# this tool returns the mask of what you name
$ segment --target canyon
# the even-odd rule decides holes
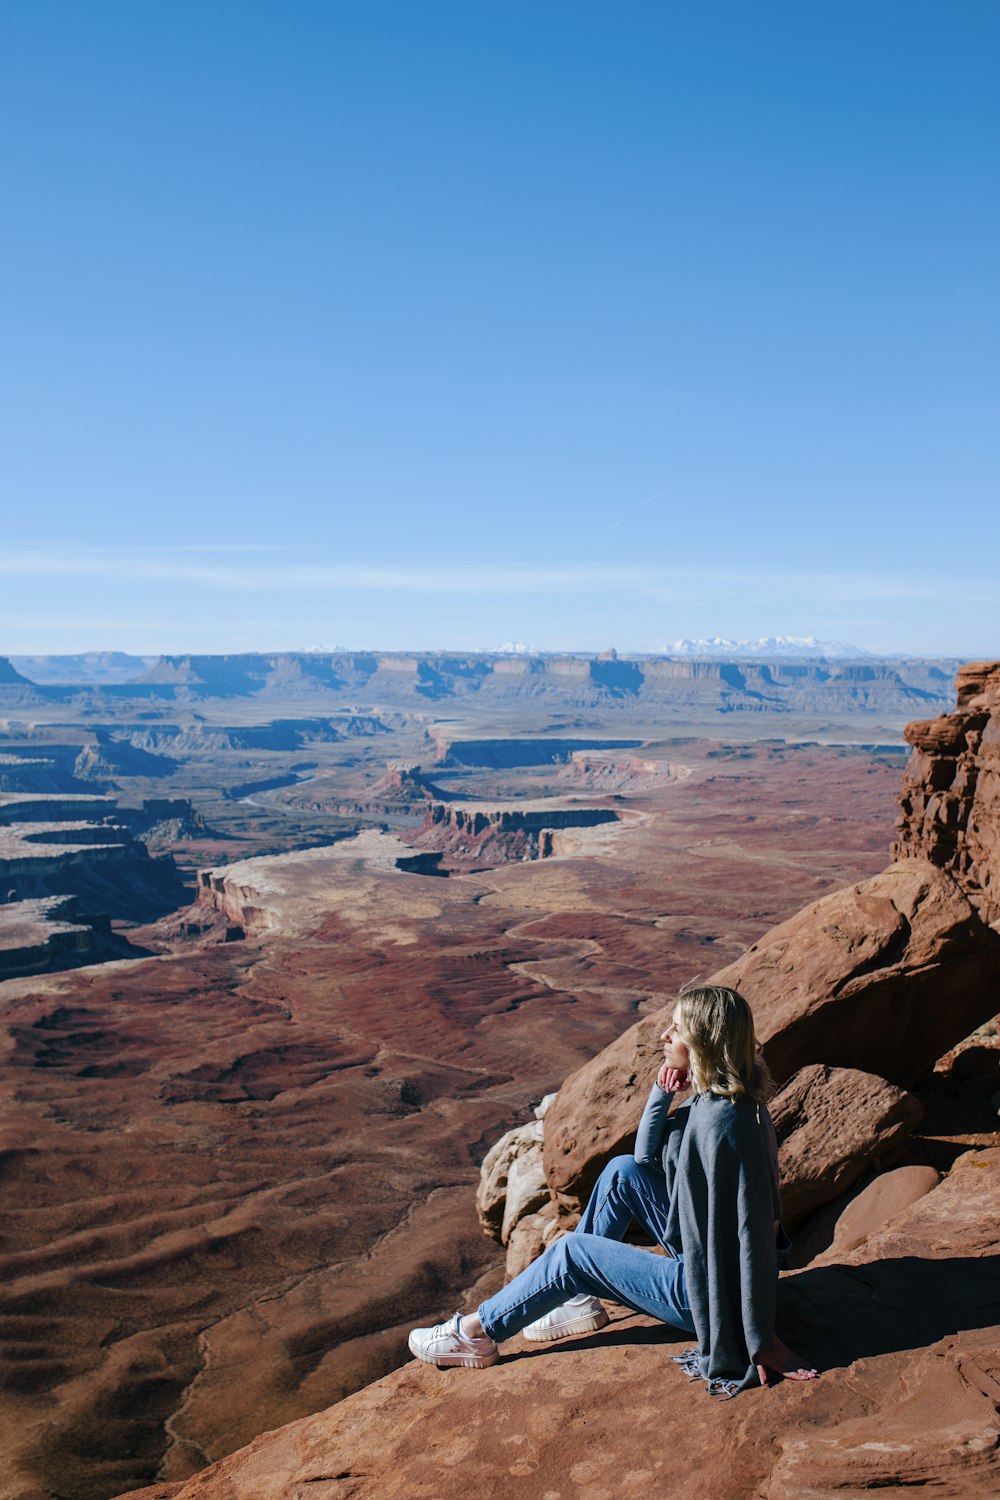
[[[765,1057],[780,1086],[771,1104],[782,1149],[782,1215],[797,1234],[798,1259],[780,1276],[779,1327],[823,1373],[815,1383],[786,1382],[724,1402],[708,1400],[701,1381],[686,1382],[664,1356],[691,1338],[612,1304],[610,1326],[597,1334],[542,1348],[513,1339],[493,1369],[439,1371],[413,1362],[334,1406],[265,1434],[186,1482],[153,1484],[129,1500],[257,1500],[305,1493],[344,1497],[517,1493],[529,1500],[613,1500],[652,1493],[793,1500],[919,1487],[954,1497],[995,1495],[1000,1474],[1000,1239],[997,1228],[1000,1199],[1000,930],[991,925],[998,770],[992,751],[1000,718],[1000,662],[972,663],[958,676],[959,711],[907,732],[915,748],[904,777],[894,863],[870,877],[824,895],[761,936],[712,977],[752,996]],[[661,1004],[586,1062],[485,1155],[477,1203],[485,1231],[508,1246],[508,1275],[574,1223],[600,1166],[627,1142],[659,1054],[655,1039],[670,1008]],[[529,1226],[530,1248],[516,1243],[520,1227]]]
[[[408,1326],[500,1285],[505,1249],[482,1233],[474,1204],[480,1164],[495,1140],[637,1023],[656,1016],[678,985],[728,965],[802,907],[880,873],[894,828],[906,720],[951,708],[949,666],[868,663],[857,670],[775,663],[773,704],[741,712],[735,736],[731,696],[762,680],[694,664],[369,657],[173,659],[130,683],[0,684],[4,784],[12,798],[67,798],[55,823],[92,824],[94,851],[114,833],[139,871],[169,860],[175,886],[144,909],[93,885],[75,899],[102,904],[113,951],[51,953],[0,983],[0,1156],[10,1209],[0,1244],[0,1491],[14,1500],[101,1500],[144,1483],[168,1492],[213,1481],[211,1465],[282,1424],[315,1421],[370,1445],[369,1402],[396,1404],[399,1443],[412,1428],[398,1403],[420,1377],[402,1363]],[[944,1168],[984,1136],[981,1114],[925,1091],[925,1124],[908,1141]],[[0,913],[26,924],[80,925],[59,894],[22,891]],[[641,1357],[649,1331],[619,1319],[627,1347]],[[380,1438],[375,1494],[398,1446]],[[329,1494],[365,1493],[358,1476],[329,1481]],[[25,817],[5,823],[22,846],[38,826]]]

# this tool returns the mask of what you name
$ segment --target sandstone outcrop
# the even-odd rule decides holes
[[[1000,661],[969,663],[957,676],[957,711],[910,724],[904,733],[914,749],[905,773],[900,800],[899,838],[894,850],[899,858],[924,858],[951,872],[989,923],[1000,920]]]
[[[900,1085],[912,1083],[936,1059],[1000,1008],[1000,937],[983,923],[953,878],[924,861],[909,860],[811,905],[752,945],[743,957],[715,974],[712,981],[738,988],[752,1004],[765,1058],[779,1084],[808,1063],[859,1068]],[[668,1007],[641,1021],[565,1082],[549,1112],[545,1143],[546,1172],[553,1195],[567,1210],[578,1211],[605,1161],[628,1145],[659,1061],[658,1038],[668,1014]]]
[[[841,1255],[856,1248],[939,1185],[942,1177],[934,1168],[920,1165],[899,1166],[881,1173],[850,1201],[837,1218],[832,1239],[833,1256]]]
[[[780,1150],[782,1220],[792,1232],[813,1210],[843,1195],[865,1172],[891,1165],[925,1111],[917,1098],[875,1076],[854,1069],[832,1068],[814,1064],[799,1070],[774,1097],[770,1105]]]
[[[477,1211],[483,1231],[508,1248],[507,1273],[509,1279],[532,1260],[549,1241],[556,1228],[554,1208],[550,1200],[544,1169],[543,1148],[545,1114],[556,1096],[551,1092],[544,1097],[534,1111],[534,1119],[509,1131],[496,1142],[482,1162],[476,1200]]]
[[[620,815],[613,808],[570,805],[552,799],[542,801],[490,806],[455,803],[431,803],[412,842],[418,847],[437,851],[458,864],[472,864],[480,868],[518,861],[546,858],[563,851],[557,841],[558,831],[591,828],[618,822]]]
[[[556,1239],[568,1231],[558,1220],[556,1205],[548,1198],[539,1209],[518,1219],[508,1238],[504,1272],[505,1282],[509,1282],[536,1259]]]
[[[533,1213],[549,1200],[541,1152],[543,1129],[542,1121],[537,1120],[515,1128],[500,1138],[484,1159],[476,1202],[481,1225],[488,1234],[505,1246],[519,1220]]]
[[[919,1486],[955,1500],[995,1495],[1000,1484],[1000,1326],[996,1324],[1000,1260],[1000,1150],[963,1156],[947,1180],[855,1250],[782,1279],[778,1328],[821,1369],[820,1380],[804,1385],[787,1382],[719,1403],[708,1398],[700,1382],[688,1383],[667,1356],[691,1340],[615,1307],[611,1325],[600,1333],[542,1349],[519,1340],[506,1346],[500,1364],[482,1372],[435,1369],[413,1362],[326,1411],[265,1435],[184,1483],[136,1492],[132,1500],[288,1500],[307,1495],[387,1500],[423,1495],[441,1500],[516,1493],[520,1500],[644,1500],[663,1493],[679,1500],[747,1500],[817,1500]]]
[[[772,930],[735,963],[716,973],[714,981],[739,988],[752,1004],[766,1061],[779,1084],[804,1064],[814,1062],[864,1069],[903,1086],[911,1083],[942,1054],[1000,1008],[1000,937],[982,922],[955,881],[923,860],[899,862],[875,877],[832,894]]]

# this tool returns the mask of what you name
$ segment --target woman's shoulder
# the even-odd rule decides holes
[[[769,1118],[766,1107],[745,1094],[734,1098],[707,1092],[697,1096],[692,1102],[692,1124],[696,1121],[699,1135],[716,1140],[731,1140],[738,1143],[757,1131]]]

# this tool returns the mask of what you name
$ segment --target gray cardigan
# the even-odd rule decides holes
[[[654,1084],[636,1135],[635,1160],[664,1169],[669,1202],[666,1249],[683,1256],[689,1301],[699,1343],[698,1356],[684,1362],[688,1372],[733,1386],[726,1394],[759,1383],[754,1362],[774,1336],[778,1262],[775,1226],[780,1217],[776,1136],[767,1108],[746,1097],[732,1100],[708,1093],[700,1094],[670,1116],[671,1096]]]

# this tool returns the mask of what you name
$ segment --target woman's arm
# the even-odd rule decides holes
[[[664,1062],[653,1085],[637,1130],[634,1152],[636,1161],[643,1165],[662,1166],[662,1149],[667,1132],[677,1123],[677,1116],[670,1117],[670,1109],[675,1092],[687,1090],[690,1086],[689,1074],[684,1070],[669,1067]]]
[[[634,1155],[637,1163],[650,1166],[660,1167],[663,1142],[667,1131],[669,1115],[674,1092],[665,1092],[658,1082],[654,1082],[640,1120],[635,1139]]]

